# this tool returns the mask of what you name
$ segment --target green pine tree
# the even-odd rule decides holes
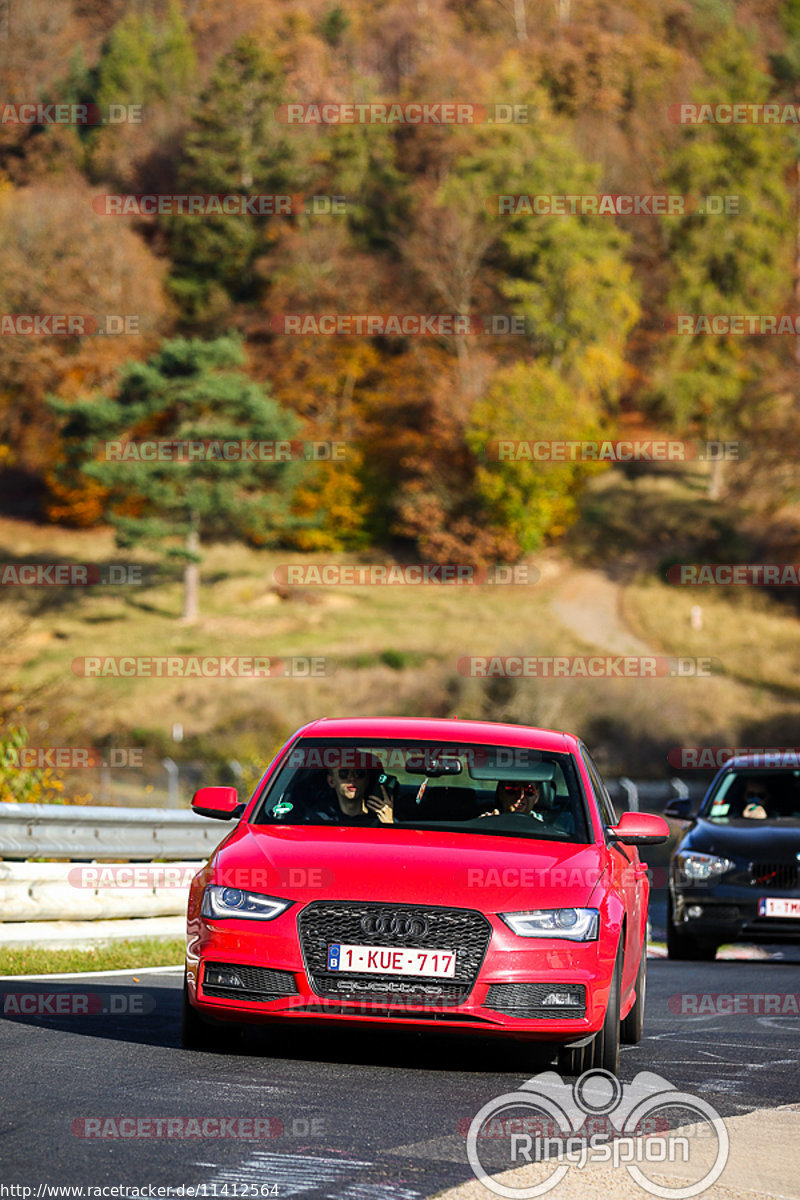
[[[178,181],[179,192],[204,194],[271,195],[298,191],[298,181],[291,175],[292,147],[287,128],[275,120],[275,108],[282,102],[280,66],[267,56],[251,37],[243,37],[220,60],[202,97],[186,138]],[[287,217],[246,213],[241,215],[177,216],[165,218],[173,263],[172,290],[189,324],[200,324],[229,299],[244,300],[257,298],[263,284],[255,262],[266,247],[266,232],[272,218],[285,222]]]
[[[166,558],[184,562],[184,621],[197,617],[201,545],[207,539],[236,538],[264,545],[271,542],[293,522],[289,510],[292,493],[302,469],[302,463],[204,457],[193,461],[150,461],[110,458],[107,448],[98,456],[98,445],[154,440],[176,442],[285,442],[297,432],[297,421],[240,370],[245,360],[240,342],[228,336],[211,342],[177,339],[167,342],[147,363],[128,363],[122,371],[117,394],[67,403],[51,397],[49,403],[64,422],[63,434],[71,467],[80,464],[83,473],[107,488],[106,515],[115,528],[119,547],[155,544]]]

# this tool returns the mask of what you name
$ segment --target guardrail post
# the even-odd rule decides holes
[[[620,777],[618,781],[625,792],[626,796],[626,811],[639,811],[639,799],[637,786],[629,777]]]
[[[162,760],[162,764],[168,773],[168,806],[172,808],[178,807],[179,801],[179,770],[178,766],[173,759],[168,757]]]

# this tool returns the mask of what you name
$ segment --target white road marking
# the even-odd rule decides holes
[[[333,1184],[353,1173],[372,1167],[374,1163],[356,1160],[284,1154],[267,1151],[255,1151],[251,1158],[235,1167],[222,1169],[212,1180],[206,1181],[208,1190],[213,1194],[212,1184],[220,1187],[225,1184],[244,1184],[277,1185],[280,1197],[296,1195]]]
[[[30,975],[18,975],[0,976],[0,985],[6,981],[17,981],[52,980],[86,978],[105,976],[120,976],[125,975],[136,976],[148,974],[174,974],[183,972],[184,967],[182,963],[178,966],[174,965],[138,968],[130,968],[101,971],[92,971]]]

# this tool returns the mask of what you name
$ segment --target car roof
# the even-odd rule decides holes
[[[342,738],[381,738],[396,737],[409,739],[436,740],[466,744],[488,744],[532,748],[551,752],[578,753],[578,738],[570,733],[513,724],[444,718],[371,717],[367,718],[325,718],[309,723],[299,731],[299,736]]]
[[[800,769],[800,752],[792,751],[786,752],[777,750],[772,752],[762,751],[751,754],[744,754],[732,757],[721,766],[719,774],[732,770],[750,768],[764,770],[784,770],[788,771]],[[794,760],[793,765],[780,761],[788,755],[792,756]],[[770,756],[778,761],[769,763]]]

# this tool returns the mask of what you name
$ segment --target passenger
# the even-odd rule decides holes
[[[333,767],[325,774],[325,781],[305,812],[306,819],[312,823],[338,823],[350,825],[370,825],[394,823],[393,796],[378,780],[382,769],[379,761],[376,768],[360,767]]]

